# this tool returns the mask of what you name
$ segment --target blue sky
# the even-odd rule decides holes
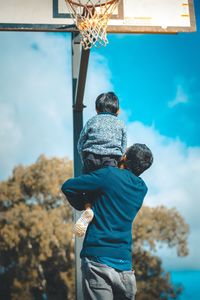
[[[94,101],[97,95],[105,91],[114,90],[119,97],[121,105],[121,116],[127,124],[129,144],[133,142],[143,142],[149,145],[154,154],[155,161],[153,167],[143,176],[149,187],[149,192],[144,203],[151,206],[164,205],[177,208],[190,226],[190,234],[189,241],[190,255],[186,258],[177,258],[175,251],[164,248],[158,251],[163,258],[166,268],[183,270],[200,269],[199,251],[200,243],[200,225],[199,218],[200,212],[199,193],[200,177],[200,128],[199,124],[200,98],[200,19],[200,3],[195,0],[198,32],[194,33],[171,35],[108,35],[109,43],[106,48],[92,49],[91,54],[84,102],[87,106],[84,112],[84,121],[94,114]],[[49,156],[67,156],[72,158],[72,121],[71,98],[71,59],[70,34],[48,33],[0,32],[0,138],[1,142],[0,151],[0,180],[6,179],[17,164],[32,164],[42,152]]]
[[[178,137],[189,145],[196,146],[200,145],[200,126],[197,126],[199,117],[200,105],[199,99],[200,95],[199,87],[200,65],[199,53],[200,45],[200,37],[199,32],[189,34],[165,35],[160,34],[156,35],[126,35],[117,39],[115,35],[109,35],[110,45],[102,50],[101,53],[109,58],[109,66],[112,71],[112,80],[116,90],[123,100],[123,108],[131,111],[130,120],[138,119],[148,125],[153,123],[160,132],[168,136],[174,137]],[[196,1],[196,15],[199,26],[200,18],[199,14],[200,10],[199,2]]]

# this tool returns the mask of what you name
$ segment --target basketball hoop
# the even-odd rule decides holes
[[[93,46],[98,47],[107,45],[108,41],[106,32],[109,19],[117,5],[119,4],[120,0],[73,0],[65,0],[65,1],[70,12],[81,35],[81,42],[84,49],[89,49]]]

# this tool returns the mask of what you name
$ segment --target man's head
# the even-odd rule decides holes
[[[153,156],[151,150],[144,144],[142,144],[136,143],[127,149],[124,159],[122,160],[125,168],[129,169],[129,170],[137,176],[141,175],[142,173],[152,165],[153,161]]]
[[[109,92],[107,93],[103,93],[98,96],[95,103],[96,107],[97,114],[98,113],[109,113],[118,114],[119,108],[119,101],[117,96],[113,92]]]

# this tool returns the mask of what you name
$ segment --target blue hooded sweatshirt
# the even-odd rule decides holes
[[[84,240],[80,257],[91,256],[118,258],[125,260],[132,260],[132,255],[131,251],[132,247],[132,224],[134,219],[142,205],[145,196],[147,192],[147,187],[142,179],[136,176],[130,171],[126,169],[121,169],[113,167],[106,167],[98,170],[66,181],[62,186],[62,190],[69,202],[76,210],[84,210],[85,193],[92,193],[94,201],[93,202],[92,208],[94,212],[94,217],[87,230]]]

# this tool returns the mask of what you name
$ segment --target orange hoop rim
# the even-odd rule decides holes
[[[84,4],[86,5],[79,3],[78,3],[74,1],[69,0],[65,0],[65,1],[70,3],[71,4],[75,6],[86,7],[90,8],[95,7],[99,7],[112,4],[116,2],[119,2],[119,0],[111,0],[111,1],[99,4],[90,5]]]

